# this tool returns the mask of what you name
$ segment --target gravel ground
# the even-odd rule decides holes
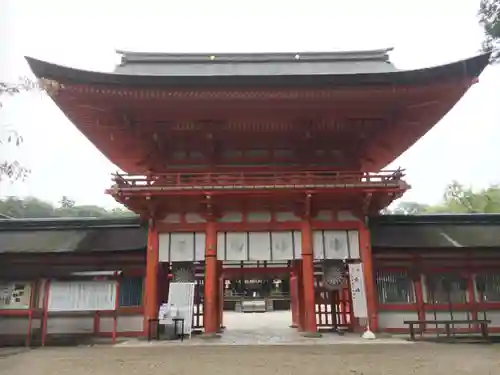
[[[0,374],[19,375],[57,375],[62,374],[81,375],[85,374],[100,375],[127,375],[131,374],[150,375],[197,375],[266,375],[275,374],[292,375],[315,374],[383,375],[430,374],[449,375],[472,374],[477,375],[500,374],[500,345],[434,344],[421,343],[413,345],[374,345],[286,346],[217,347],[125,348],[98,346],[83,348],[44,348],[0,358]]]

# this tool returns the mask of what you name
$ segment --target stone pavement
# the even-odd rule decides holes
[[[375,340],[366,340],[361,338],[359,334],[346,334],[342,336],[335,333],[324,333],[322,338],[306,338],[301,336],[297,330],[289,327],[291,320],[290,312],[284,311],[275,311],[277,312],[255,313],[224,312],[224,322],[226,329],[221,335],[220,339],[205,340],[195,336],[191,339],[187,339],[183,341],[155,341],[147,342],[135,339],[126,341],[115,345],[119,347],[171,346],[210,346],[215,345],[219,346],[236,345],[320,345],[343,344],[411,344],[410,342],[396,338],[382,338]]]

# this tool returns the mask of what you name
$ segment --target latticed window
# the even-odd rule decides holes
[[[425,276],[425,290],[426,302],[434,304],[465,303],[467,302],[467,278],[458,274],[446,274],[430,275]]]
[[[125,277],[120,281],[119,292],[119,307],[129,307],[140,306],[142,305],[143,285],[143,277]]]
[[[500,273],[484,273],[480,274],[477,274],[475,278],[476,292],[479,301],[490,302],[500,302]]]
[[[376,274],[376,280],[378,300],[380,304],[396,304],[415,303],[415,292],[413,282],[410,276],[406,270],[397,271],[379,270]]]

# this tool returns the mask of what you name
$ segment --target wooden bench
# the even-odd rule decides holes
[[[409,325],[410,336],[410,340],[415,341],[415,325],[425,325],[429,324],[434,325],[444,325],[445,331],[447,337],[451,337],[452,331],[451,327],[458,324],[466,324],[471,325],[473,324],[480,325],[482,337],[483,337],[485,341],[488,341],[488,326],[491,322],[491,320],[478,319],[454,320],[447,320],[418,320],[404,321],[404,325],[405,324]]]

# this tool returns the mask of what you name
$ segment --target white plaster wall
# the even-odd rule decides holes
[[[181,215],[177,213],[170,213],[172,214],[168,214],[163,221],[167,223],[179,223],[181,220]]]
[[[136,315],[118,316],[117,321],[117,332],[141,332],[143,329],[143,315],[138,314]],[[102,317],[100,320],[100,332],[113,332],[113,317]]]
[[[93,316],[57,317],[49,317],[47,327],[47,334],[93,334],[94,320]],[[26,335],[28,332],[28,317],[0,317],[0,335]],[[117,332],[141,332],[143,329],[143,316],[139,314],[135,315],[119,316],[117,322]],[[113,317],[102,317],[100,320],[100,332],[112,332],[113,328]],[[32,320],[32,331],[40,329],[42,320],[37,318]]]
[[[26,335],[28,332],[28,316],[24,317],[0,317],[0,335]],[[32,319],[32,331],[41,328],[41,319]]]
[[[217,220],[220,222],[241,222],[243,219],[243,214],[240,212],[235,212],[237,211],[233,212],[226,212]]]
[[[267,211],[261,211],[259,212],[248,212],[247,216],[247,220],[250,222],[270,222],[271,220],[271,212]]]
[[[491,324],[488,326],[491,327],[500,328],[500,311],[496,310],[488,310],[490,311],[486,311],[486,319],[491,320]],[[478,319],[482,319],[485,317],[484,316],[481,311],[478,315]]]
[[[425,314],[425,320],[449,320],[453,317],[454,320],[461,320],[472,319],[471,314],[467,314],[467,312],[457,311],[453,311],[453,313],[448,312],[444,311],[440,311],[435,314],[431,311],[431,312],[427,311]],[[455,324],[454,327],[457,328],[469,328],[469,324]],[[436,324],[429,324],[428,327],[431,328],[436,328]],[[437,327],[444,329],[445,326],[442,324],[438,324]]]
[[[94,320],[92,316],[85,316],[63,317],[57,317],[49,315],[47,325],[47,334],[93,334],[93,328]]]
[[[351,211],[343,210],[337,212],[337,220],[342,221],[360,221]]]
[[[280,222],[293,221],[300,221],[300,218],[296,216],[293,212],[276,212],[275,217],[276,217],[276,221]]]
[[[379,329],[382,330],[389,328],[403,328],[408,329],[408,326],[404,324],[404,320],[417,320],[418,316],[417,312],[396,312],[382,311],[378,313]]]
[[[332,212],[329,210],[320,210],[314,218],[315,220],[322,221],[331,221],[332,219]]]
[[[187,213],[186,212],[185,217],[186,222],[191,223],[202,223],[207,221],[199,214],[197,213]]]

